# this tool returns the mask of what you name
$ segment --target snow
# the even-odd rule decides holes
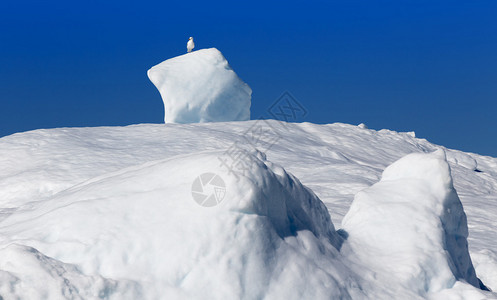
[[[33,204],[29,210],[19,212],[2,222],[2,233],[12,237],[1,242],[28,245],[50,257],[76,266],[85,274],[98,274],[106,278],[125,278],[136,282],[141,281],[148,293],[147,298],[171,297],[218,298],[262,297],[265,293],[280,296],[279,286],[291,285],[300,290],[311,287],[316,296],[328,294],[327,289],[332,288],[337,296],[341,296],[341,286],[347,281],[345,267],[331,259],[338,254],[336,248],[341,239],[335,231],[326,207],[311,191],[303,187],[299,181],[279,167],[252,156],[246,157],[253,166],[247,175],[239,179],[220,168],[217,158],[221,153],[211,152],[177,157],[148,163],[105,175],[65,191],[48,201]],[[226,200],[211,210],[196,204],[191,198],[191,184],[198,175],[207,172],[217,172],[226,183]],[[303,275],[320,274],[307,282],[294,282],[293,271]],[[333,281],[334,274],[340,274],[341,281]],[[275,269],[279,276],[271,277]],[[322,279],[330,284],[322,286]],[[205,276],[210,273],[217,276]]]
[[[166,60],[148,70],[148,77],[160,92],[164,104],[165,116],[165,123],[197,123],[210,122],[241,121],[250,120],[251,88],[238,77],[220,51],[213,48],[196,51]]]
[[[130,281],[123,280],[117,281],[106,279],[100,276],[85,275],[74,265],[67,264],[44,255],[33,248],[17,244],[11,244],[0,249],[0,295],[5,299],[94,299],[98,298],[105,299],[111,295],[115,290],[119,290],[122,297],[127,299],[138,298],[143,292],[138,285]]]
[[[445,158],[445,152],[440,149],[430,154],[420,153],[409,154],[386,168],[379,182],[357,194],[342,224],[348,236],[347,251],[376,273],[379,281],[403,286],[423,296],[453,287],[457,280],[462,280],[476,287],[480,288],[468,251],[467,237],[468,233],[466,216],[461,203],[453,186],[450,170]],[[372,253],[376,259],[371,260]]]
[[[123,127],[63,128],[14,134],[0,139],[0,295],[4,298],[102,298],[106,299],[209,298],[328,299],[332,298],[373,299],[401,298],[406,299],[496,299],[496,294],[478,289],[477,277],[491,290],[497,290],[497,221],[497,159],[444,148],[409,134],[385,130],[377,131],[339,123],[325,125],[288,123],[270,120],[265,122],[257,121],[192,124],[145,124]],[[225,183],[225,194],[217,206],[203,207],[192,196],[193,182],[204,173],[216,173]],[[238,162],[250,166],[242,172],[227,169],[220,161],[237,142],[245,146]],[[269,149],[247,141],[247,136],[260,128],[277,137]]]

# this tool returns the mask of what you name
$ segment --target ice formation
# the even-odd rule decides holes
[[[21,243],[26,246],[4,252],[15,256],[18,264],[32,265],[34,269],[58,268],[76,281],[87,280],[95,293],[135,295],[140,289],[128,282],[137,282],[147,291],[145,298],[194,298],[227,299],[275,297],[280,298],[310,297],[316,299],[328,295],[334,297],[349,297],[351,292],[344,287],[352,281],[345,267],[337,258],[340,240],[324,204],[295,178],[280,167],[265,161],[263,155],[246,155],[245,160],[253,166],[244,176],[236,177],[219,166],[218,157],[223,153],[203,153],[148,163],[106,175],[69,190],[47,202],[34,204],[35,209],[18,213],[3,222],[2,236],[7,232],[15,233],[7,243]],[[215,171],[226,183],[226,199],[214,208],[204,208],[191,199],[191,184],[198,175]],[[50,285],[37,287],[40,293],[50,294],[51,288],[61,286],[60,282],[50,280]],[[24,279],[42,282],[47,272],[39,271]],[[24,287],[10,280],[13,291],[22,295]],[[106,278],[126,278],[128,281],[118,283]],[[7,274],[14,276],[16,269],[4,268]],[[296,281],[295,274],[306,277],[305,281]],[[98,278],[82,274],[98,274]]]
[[[210,122],[243,121],[250,119],[251,94],[251,88],[238,77],[220,51],[213,48],[196,51],[167,60],[151,68],[148,72],[148,77],[160,92],[164,104],[165,116],[165,123],[195,123]]]
[[[408,134],[385,130],[377,131],[339,123],[326,125],[286,123],[270,120],[266,122],[253,121],[162,126],[154,123],[123,127],[63,128],[20,133],[0,139],[0,294],[5,299],[153,299],[164,298],[187,299],[223,298],[314,299],[495,299],[497,294],[481,290],[476,274],[489,289],[497,290],[497,238],[495,219],[497,208],[497,159],[448,149],[430,153],[442,147]],[[250,166],[237,176],[219,162],[238,142],[251,147],[243,136],[255,129],[280,137],[265,155],[257,151],[237,153],[238,165]],[[214,173],[224,180],[224,200],[211,207],[199,206],[193,196],[196,181],[204,173]],[[334,224],[344,224],[336,231]],[[468,238],[465,215],[469,225]]]
[[[402,286],[422,296],[452,288],[458,279],[480,288],[469,254],[467,241],[468,233],[466,214],[453,185],[450,169],[443,150],[440,149],[431,154],[415,153],[408,155],[386,168],[382,176],[381,181],[357,194],[342,224],[349,237],[346,244],[350,251],[367,265],[377,274],[377,278],[397,286]]]

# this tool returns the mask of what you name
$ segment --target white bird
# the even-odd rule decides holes
[[[187,43],[187,52],[190,53],[193,49],[195,46],[193,39],[193,37],[190,37]]]

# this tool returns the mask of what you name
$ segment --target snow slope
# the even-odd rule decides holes
[[[165,116],[165,123],[188,123],[207,122],[244,121],[250,119],[251,96],[252,92],[251,88],[239,78],[220,51],[215,48],[211,48],[197,51],[169,59],[149,69],[147,74],[149,78],[159,91],[164,102]]]
[[[496,298],[495,294],[479,290],[465,245],[464,210],[467,216],[469,252],[478,277],[490,289],[497,290],[497,239],[495,215],[497,211],[497,159],[443,148],[409,134],[384,130],[376,131],[345,124],[314,125],[259,120],[246,122],[154,125],[146,124],[125,127],[65,128],[19,133],[0,139],[0,294],[5,298],[110,298],[119,299],[148,298],[261,298],[318,299],[341,298],[366,299],[407,298],[462,299]],[[192,199],[192,184],[198,176],[208,172],[217,173],[225,183],[226,193],[218,206],[202,207]],[[250,168],[229,169],[224,162],[234,157]],[[413,154],[386,168],[408,153],[428,153],[436,150],[439,154]],[[265,132],[259,139],[253,139],[255,132]],[[450,170],[442,154],[444,150]]]

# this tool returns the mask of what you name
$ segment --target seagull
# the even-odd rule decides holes
[[[193,39],[193,37],[190,37],[187,43],[187,52],[190,53],[193,49],[195,46]]]

